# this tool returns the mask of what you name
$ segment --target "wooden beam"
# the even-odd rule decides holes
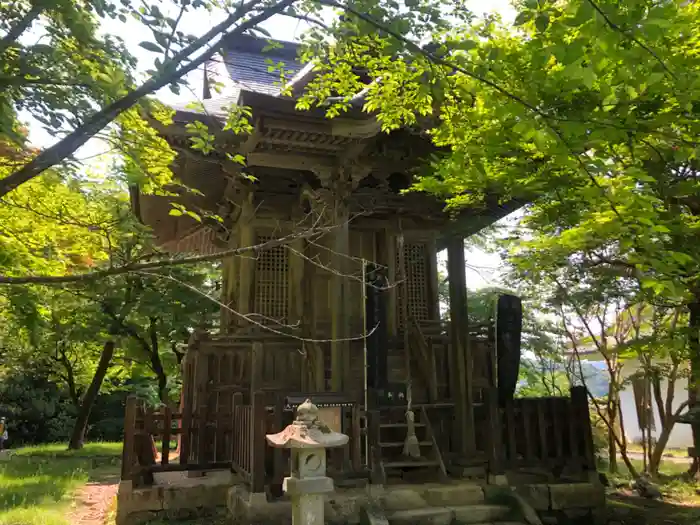
[[[466,264],[464,250],[464,243],[462,237],[457,237],[450,240],[448,244],[448,264],[450,307],[450,331],[451,339],[450,352],[451,386],[452,394],[455,405],[455,435],[457,447],[456,452],[464,457],[468,457],[474,454],[476,448],[474,428],[473,393],[472,369],[474,365],[469,352],[468,331],[466,272]]]
[[[288,302],[288,323],[292,326],[299,326],[295,332],[306,338],[312,333],[308,325],[308,315],[305,311],[305,285],[304,287],[306,261],[304,255],[306,248],[306,240],[301,238],[290,241],[288,253],[289,261]],[[304,347],[306,354],[300,372],[302,376],[300,381],[305,390],[309,390],[309,378],[313,376],[310,369],[314,359],[309,357],[310,345],[305,342]]]
[[[391,228],[387,228],[386,222],[382,221],[382,226],[377,235],[377,262],[387,268],[386,276],[391,286],[387,293],[387,310],[386,315],[388,337],[395,337],[398,333],[397,310],[397,297],[396,286],[392,286],[397,282],[396,273],[396,247],[395,245],[396,237]]]
[[[239,273],[240,257],[228,257],[222,261],[222,279],[221,302],[229,308],[221,307],[221,328],[223,332],[231,332],[238,323],[236,317],[228,308],[238,311],[239,289],[240,278]],[[239,248],[239,239],[237,235],[232,235],[227,248],[231,249]]]
[[[349,295],[347,274],[349,247],[349,230],[347,210],[342,202],[336,197],[333,216],[335,227],[330,234],[332,251],[331,262],[333,272],[330,281],[331,331],[331,391],[340,392],[346,386],[348,381],[345,377],[349,375],[347,367],[348,361],[349,343],[347,339],[349,335],[349,319],[347,314]]]
[[[434,234],[426,241],[427,257],[427,273],[428,281],[427,285],[428,291],[428,304],[430,319],[435,320],[440,320],[439,291],[439,283],[437,253],[437,248]]]
[[[334,162],[334,158],[330,156],[306,155],[293,153],[273,152],[269,153],[253,152],[247,155],[247,165],[251,167],[256,166],[297,170],[314,170],[319,168],[332,169]]]
[[[253,289],[255,266],[255,259],[248,256],[239,257],[239,276],[237,310],[240,314],[250,314],[253,307],[252,302],[254,289]],[[238,244],[242,247],[254,245],[256,240],[256,234],[254,226],[254,220],[255,210],[253,202],[253,194],[251,190],[241,204],[242,208],[238,226]],[[239,325],[245,324],[239,318]]]
[[[288,301],[289,323],[293,325],[297,323],[302,324],[304,315],[304,279],[305,261],[304,257],[306,246],[306,241],[302,237],[291,241],[289,245],[289,288]]]

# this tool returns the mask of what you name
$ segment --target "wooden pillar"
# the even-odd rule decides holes
[[[495,386],[484,390],[484,396],[483,401],[487,416],[485,423],[486,433],[486,454],[489,464],[489,478],[503,475],[505,471],[503,452],[503,431],[501,415],[498,403],[498,390]]]
[[[238,256],[239,261],[238,266],[239,270],[238,277],[238,292],[237,311],[241,314],[247,314],[251,313],[253,306],[253,301],[255,262],[255,254],[251,252]],[[238,234],[238,243],[240,247],[253,246],[256,242],[256,234],[254,226],[254,217],[255,213],[254,198],[253,192],[250,189],[245,196],[241,203],[241,214],[239,219]],[[236,324],[240,326],[246,324],[239,318]]]
[[[226,249],[235,249],[239,247],[238,226],[238,221],[241,215],[241,202],[248,189],[241,184],[242,179],[240,171],[241,166],[226,162],[222,167],[227,179],[227,183],[222,198],[219,202],[218,215],[223,217],[227,227],[235,231],[230,237]],[[239,274],[238,257],[231,256],[222,260],[222,283],[220,301],[229,308],[221,307],[220,318],[220,328],[223,333],[231,332],[237,323],[236,315],[230,310],[237,310]],[[229,204],[233,202],[233,207]]]
[[[331,258],[332,272],[330,285],[331,327],[331,390],[338,392],[347,386],[347,381],[349,354],[349,344],[347,340],[349,333],[348,304],[349,296],[348,291],[348,275],[349,234],[348,215],[347,210],[343,202],[337,197],[334,204],[333,223],[334,227],[331,231],[331,245],[333,253]]]
[[[209,359],[207,353],[197,352],[194,367],[195,382],[196,388],[194,395],[195,412],[196,420],[196,440],[197,444],[196,455],[196,464],[203,464],[207,462],[207,457],[208,445],[212,440],[209,439],[208,425],[208,417],[210,412],[209,399],[210,395],[209,384],[210,373],[209,368]],[[201,477],[203,473],[190,471],[187,477]]]
[[[251,402],[251,407],[250,450],[251,458],[250,462],[251,468],[250,490],[254,493],[261,493],[265,491],[266,477],[265,467],[266,451],[267,445],[265,435],[267,431],[267,416],[265,402],[265,393],[261,391],[257,391],[253,395]]]
[[[397,287],[393,286],[397,281],[396,277],[397,273],[396,262],[396,235],[391,229],[386,228],[377,232],[377,261],[382,265],[386,267],[386,276],[390,286],[386,293],[387,297],[387,332],[390,337],[398,335],[397,308]]]
[[[121,481],[132,480],[134,477],[134,467],[137,462],[135,452],[135,437],[136,423],[138,408],[138,401],[137,396],[131,395],[127,398],[124,422],[124,434],[121,469]]]
[[[304,286],[305,256],[306,242],[303,238],[291,240],[289,247],[289,271],[288,320],[291,325],[298,324],[300,334],[302,331],[302,325],[305,321]]]
[[[240,257],[232,256],[222,260],[222,279],[221,302],[229,308],[221,307],[221,330],[226,333],[231,332],[238,323],[236,316],[230,309],[238,311],[239,278],[240,272],[239,265],[240,261]],[[237,235],[233,235],[231,241],[229,242],[228,249],[234,249],[239,247],[239,239]]]
[[[455,428],[453,441],[456,447],[455,452],[464,457],[468,457],[474,454],[476,448],[474,427],[472,361],[469,354],[466,277],[464,243],[461,237],[451,238],[448,244],[448,264],[450,307],[450,333],[451,337],[450,354],[451,390],[455,405]]]
[[[289,277],[288,308],[288,324],[295,327],[294,332],[298,337],[311,338],[313,332],[310,325],[310,312],[306,309],[313,303],[308,296],[308,287],[305,283],[305,273],[307,262],[305,258],[306,242],[303,238],[291,240],[289,247]],[[314,377],[314,364],[313,345],[305,342],[303,345],[306,356],[300,371],[301,377],[301,383],[303,390],[311,390],[310,386],[314,383],[310,379]]]
[[[430,319],[435,320],[440,320],[439,283],[437,253],[437,248],[435,239],[431,239],[426,244],[428,271],[428,298],[429,302],[428,304]]]
[[[338,166],[334,167],[326,165],[313,168],[324,189],[314,191],[316,195],[321,197],[318,203],[323,205],[323,214],[327,216],[326,224],[332,227],[328,236],[331,253],[330,264],[332,273],[329,285],[329,296],[331,327],[331,390],[338,391],[350,387],[350,345],[348,339],[350,335],[350,313],[349,302],[351,298],[349,276],[350,266],[350,246],[349,227],[350,213],[348,202],[353,190],[361,179],[369,173],[369,167],[360,165]]]

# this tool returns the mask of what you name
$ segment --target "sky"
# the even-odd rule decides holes
[[[127,48],[138,60],[140,72],[151,68],[157,55],[146,50],[139,46],[140,42],[153,39],[150,33],[141,23],[131,20],[124,23],[115,20],[105,22],[102,27],[104,32],[121,36],[124,40]],[[488,253],[474,249],[467,252],[467,279],[469,288],[475,289],[498,284],[498,275],[501,262],[498,255]],[[272,38],[290,41],[298,40],[301,34],[309,27],[306,23],[286,17],[276,16],[260,25],[269,32]],[[110,161],[109,155],[102,155],[109,149],[108,145],[98,139],[92,139],[76,153],[77,160],[83,160],[87,169],[98,171]],[[165,103],[185,103],[197,100],[203,83],[202,72],[196,71],[187,77],[192,90],[183,89],[180,95],[175,95],[167,88],[162,89],[155,95]],[[509,0],[466,0],[467,6],[478,16],[488,13],[498,12],[505,21],[512,21],[515,15]],[[186,30],[194,35],[202,34],[221,20],[221,13],[199,10],[189,15],[186,21]],[[28,125],[29,139],[33,146],[44,148],[49,146],[55,142],[56,137],[46,132],[40,124],[25,114],[20,116]],[[167,16],[167,2],[159,5]],[[37,37],[36,32],[31,38]]]

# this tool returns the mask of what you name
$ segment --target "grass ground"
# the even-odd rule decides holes
[[[121,443],[90,443],[79,451],[67,451],[64,443],[16,449],[10,462],[0,462],[0,525],[74,525],[86,523],[106,525],[113,521],[115,510],[114,500],[100,515],[99,521],[88,517],[88,521],[77,519],[75,505],[85,505],[78,496],[88,484],[113,483],[118,479]],[[610,477],[612,487],[609,497],[609,523],[620,525],[694,525],[700,524],[700,484],[687,480],[684,475],[688,467],[687,463],[669,460],[662,463],[662,475],[658,481],[664,496],[662,501],[647,500],[636,496],[627,484],[629,477],[620,461],[620,474]],[[641,461],[633,460],[634,466],[641,470]],[[179,522],[178,525],[194,525],[199,522]],[[163,521],[148,525],[165,525]],[[220,525],[211,520],[210,525]]]
[[[45,445],[14,450],[11,461],[0,462],[0,525],[71,525],[71,497],[87,483],[113,479],[118,476],[121,451],[121,443],[89,443],[81,451],[67,451],[65,444]]]
[[[609,523],[637,525],[697,525],[700,521],[700,483],[688,479],[686,474],[690,462],[669,461],[662,461],[659,478],[654,481],[659,487],[663,495],[662,500],[651,500],[639,497],[636,493],[629,488],[630,478],[622,462],[618,461],[620,471],[618,475],[610,475],[611,489],[608,500]],[[642,471],[642,460],[631,460],[637,471]]]
[[[666,457],[681,458],[686,459],[688,458],[687,449],[673,448],[665,448],[663,456]],[[627,444],[628,451],[639,454],[643,454],[643,447],[638,444]]]

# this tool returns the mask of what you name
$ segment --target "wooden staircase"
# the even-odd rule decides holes
[[[404,413],[393,410],[393,420],[388,410],[383,416],[379,424],[379,457],[375,459],[381,462],[380,470],[384,479],[384,483],[394,481],[444,481],[447,477],[445,466],[428,418],[425,408],[414,411],[416,417],[415,426],[416,436],[418,440],[421,454],[418,458],[404,456],[403,451],[408,429]],[[398,414],[402,420],[397,419]]]

